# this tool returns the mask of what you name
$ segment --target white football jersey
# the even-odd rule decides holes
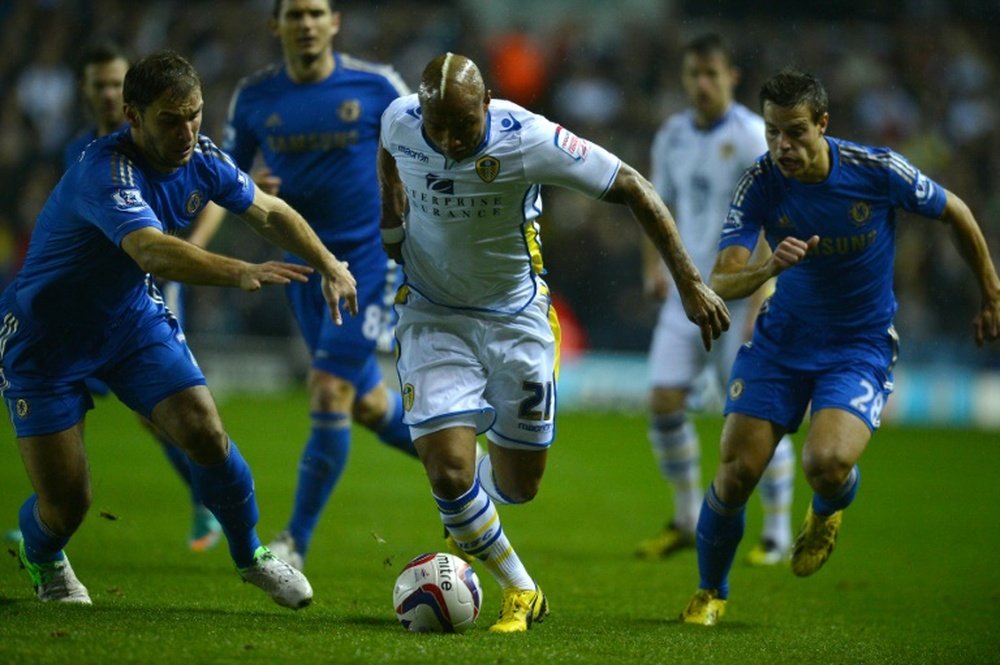
[[[542,267],[538,220],[542,210],[540,185],[560,185],[599,199],[612,185],[622,162],[601,147],[580,138],[560,126],[513,103],[502,100],[491,100],[484,142],[473,155],[457,163],[445,157],[423,136],[421,113],[416,93],[393,101],[382,116],[381,144],[394,158],[409,202],[406,220],[406,239],[402,247],[406,284],[435,304],[457,308],[510,313],[519,311],[534,299]]]
[[[733,192],[740,177],[767,149],[763,119],[741,104],[733,103],[724,116],[709,128],[697,128],[693,111],[689,110],[670,116],[657,132],[651,150],[651,182],[673,213],[684,245],[701,274],[707,278],[714,264],[723,223],[726,218]]]

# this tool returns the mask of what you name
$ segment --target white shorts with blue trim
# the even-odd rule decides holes
[[[466,426],[474,428],[477,434],[486,432],[490,441],[502,447],[537,450],[547,448],[554,440],[559,331],[558,322],[544,283],[539,280],[539,290],[532,302],[515,315],[455,309],[436,305],[410,289],[402,296],[396,333],[399,351],[397,365],[405,410],[403,421],[409,426],[414,439],[449,427]]]

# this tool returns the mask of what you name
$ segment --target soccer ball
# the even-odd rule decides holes
[[[445,553],[427,553],[414,558],[405,566],[395,582],[393,593],[393,603],[397,617],[403,626],[413,632],[463,632],[475,622],[479,614],[482,600],[482,590],[477,575],[470,565],[458,557]]]

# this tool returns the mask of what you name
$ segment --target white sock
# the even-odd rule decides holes
[[[694,533],[704,493],[701,485],[700,462],[700,448],[697,433],[682,411],[670,414],[654,415],[648,435],[662,474],[673,489],[674,497],[674,525],[681,530]]]
[[[492,501],[476,479],[468,492],[453,501],[444,500],[435,496],[441,518],[450,535],[464,552],[480,560],[495,578],[502,588],[534,589],[535,585],[503,531],[498,513]]]
[[[792,536],[791,531],[790,510],[793,496],[795,455],[794,447],[789,436],[784,436],[778,443],[773,456],[760,481],[759,486],[764,515],[764,526],[761,538],[773,541],[780,549],[785,550],[790,546]]]

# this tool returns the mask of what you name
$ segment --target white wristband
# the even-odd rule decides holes
[[[405,237],[405,230],[403,225],[392,227],[384,227],[380,228],[382,242],[386,244],[394,244],[402,242]]]

